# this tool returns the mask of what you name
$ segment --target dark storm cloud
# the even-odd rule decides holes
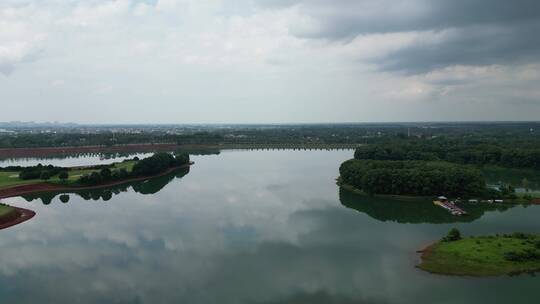
[[[378,1],[356,0],[268,0],[260,2],[267,7],[283,7],[296,5],[301,13],[309,15],[315,22],[315,26],[307,28],[291,28],[292,33],[299,37],[305,38],[335,40],[348,40],[360,35],[407,32],[427,32],[441,33],[452,31],[447,35],[442,35],[435,41],[424,41],[413,46],[404,48],[382,56],[373,61],[384,70],[397,71],[413,74],[454,65],[478,65],[503,64],[517,62],[538,62],[540,55],[540,37],[538,33],[540,21],[540,0],[518,0],[514,1],[502,0],[382,0]]]
[[[425,73],[436,69],[459,65],[482,66],[496,64],[523,64],[540,61],[540,34],[540,22],[533,22],[511,27],[492,27],[486,26],[465,28],[453,30],[442,39],[435,41],[422,41],[386,54],[371,61],[378,65],[382,70],[403,72],[409,74]]]

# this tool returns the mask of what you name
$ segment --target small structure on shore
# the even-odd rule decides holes
[[[433,201],[434,204],[441,207],[449,212],[453,215],[458,216],[465,215],[468,213],[467,212],[455,205],[454,202],[449,201],[447,197],[443,196],[438,196],[437,200]]]

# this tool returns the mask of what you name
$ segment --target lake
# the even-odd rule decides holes
[[[352,157],[352,151],[225,151],[218,155],[192,157],[196,164],[188,171],[182,171],[157,179],[112,189],[80,193],[39,195],[6,199],[5,203],[34,210],[37,214],[32,220],[0,232],[0,299],[6,303],[330,303],[529,303],[540,294],[540,278],[529,275],[480,279],[431,275],[414,268],[419,259],[416,250],[446,234],[453,227],[458,227],[464,235],[539,231],[540,206],[506,208],[469,206],[474,211],[469,218],[455,218],[427,202],[398,202],[364,197],[341,191],[335,182],[340,163]],[[63,160],[41,160],[58,165],[75,165],[111,161],[92,156]],[[38,160],[10,160],[9,165],[34,163]]]

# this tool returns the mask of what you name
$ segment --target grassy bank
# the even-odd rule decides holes
[[[94,172],[100,172],[100,169],[82,168],[70,168],[68,171],[69,175],[66,180],[61,180],[57,175],[45,181],[39,178],[26,180],[20,179],[18,171],[0,171],[0,189],[3,189],[15,186],[23,185],[27,185],[46,182],[52,184],[63,185],[70,186],[76,184],[80,177],[84,175],[88,175]],[[115,169],[126,169],[127,171],[131,171],[136,161],[132,160],[127,161],[114,163],[110,166]]]
[[[9,215],[16,210],[12,207],[7,205],[0,204],[0,220],[5,216]]]
[[[422,262],[418,266],[419,268],[432,273],[451,275],[480,276],[495,276],[527,272],[532,272],[540,270],[540,235],[528,235],[520,233],[516,233],[511,235],[471,237],[452,241],[440,241],[427,248],[422,255]]]

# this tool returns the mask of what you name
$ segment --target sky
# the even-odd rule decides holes
[[[454,121],[539,120],[540,106],[540,0],[192,0],[0,0],[0,121],[51,121],[89,123],[297,123],[330,122]]]

